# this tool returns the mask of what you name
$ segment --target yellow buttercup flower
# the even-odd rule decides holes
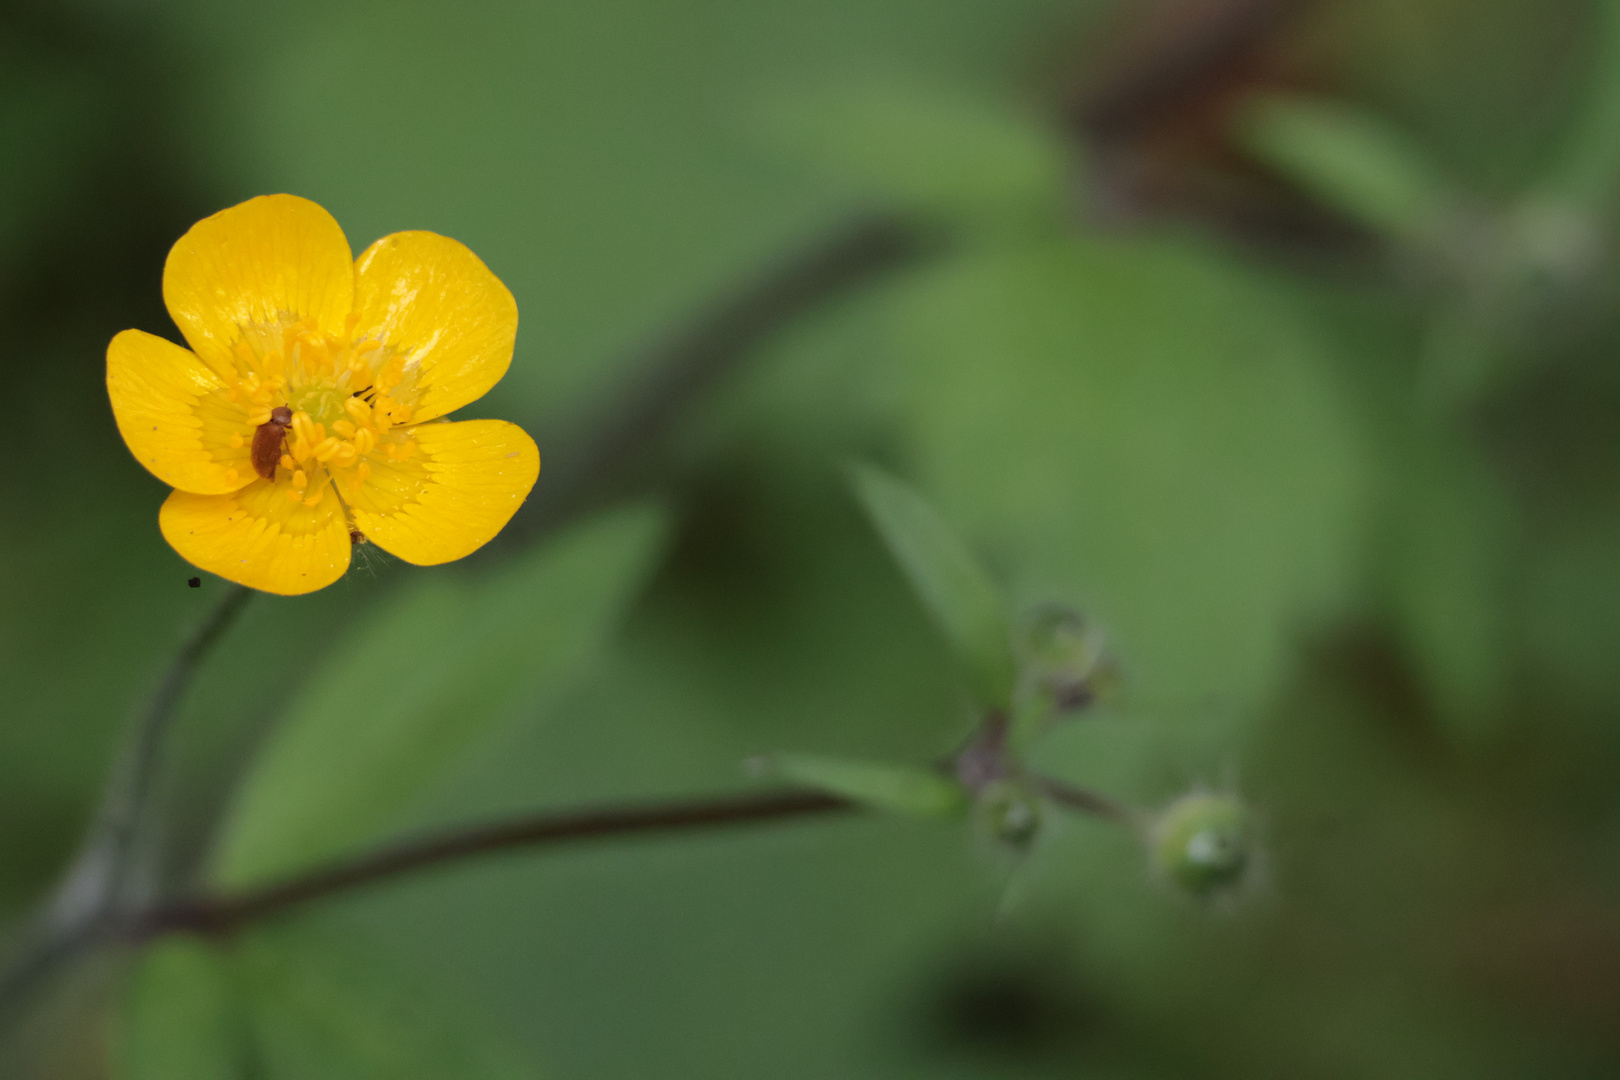
[[[277,195],[255,198],[199,222],[172,248],[164,269],[163,299],[192,350],[138,330],[123,331],[108,346],[107,384],[119,431],[138,461],[174,488],[158,515],[162,534],[185,559],[203,569],[256,589],[293,596],[322,588],[345,574],[354,541],[365,539],[408,562],[428,566],[462,558],[495,537],[523,502],[539,475],[539,453],[532,439],[516,425],[496,420],[443,421],[447,414],[480,398],[505,374],[512,356],[518,313],[511,293],[469,249],[453,240],[424,231],[396,233],[377,241],[355,261],[342,230],[326,210],[305,198]]]

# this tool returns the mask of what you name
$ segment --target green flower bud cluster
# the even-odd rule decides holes
[[[929,501],[898,478],[869,465],[852,465],[851,483],[873,526],[954,656],[981,719],[973,733],[933,770],[796,755],[778,756],[778,769],[795,781],[876,808],[923,816],[950,816],[969,806],[978,831],[996,846],[1021,855],[1031,849],[1040,835],[1047,804],[1136,829],[1162,871],[1188,892],[1203,896],[1238,885],[1252,869],[1255,853],[1249,812],[1234,798],[1201,793],[1186,794],[1158,815],[1144,815],[1100,793],[1031,771],[1027,759],[1041,735],[1055,723],[1111,695],[1121,680],[1100,628],[1073,607],[1042,603],[1015,620],[1003,589]]]

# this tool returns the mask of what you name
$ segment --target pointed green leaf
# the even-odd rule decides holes
[[[1269,98],[1252,107],[1243,118],[1239,132],[1251,150],[1331,205],[1394,239],[1427,244],[1438,240],[1451,223],[1461,198],[1420,148],[1375,115],[1347,105],[1299,98]]]
[[[1620,2],[1601,0],[1593,6],[1596,19],[1594,56],[1587,62],[1588,81],[1581,101],[1575,105],[1574,122],[1560,154],[1556,153],[1542,186],[1542,200],[1604,213],[1612,205],[1616,189],[1620,186]]]
[[[233,809],[217,867],[220,881],[235,885],[294,870],[356,846],[386,830],[395,815],[469,745],[521,708],[538,709],[584,677],[621,612],[643,582],[664,531],[660,513],[640,507],[576,527],[537,550],[515,558],[493,575],[475,581],[428,576],[358,627],[296,698],[247,777]]]
[[[770,762],[780,775],[799,784],[843,797],[872,808],[909,816],[932,817],[950,815],[965,808],[967,800],[960,786],[935,772],[908,767],[807,754],[774,755]]]
[[[111,1073],[114,1080],[234,1080],[245,1075],[239,1003],[234,999],[235,991],[214,947],[191,937],[177,937],[161,941],[141,956],[126,995],[112,1050]]]
[[[983,705],[1002,707],[1009,703],[1013,678],[1009,619],[1003,594],[947,524],[922,497],[892,476],[864,464],[851,468],[855,487],[863,506],[917,594],[965,666],[975,692]]]

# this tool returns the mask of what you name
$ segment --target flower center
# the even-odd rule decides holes
[[[256,429],[270,420],[273,408],[284,405],[294,411],[279,463],[290,483],[287,498],[314,507],[324,498],[334,470],[344,471],[354,492],[371,476],[372,466],[366,458],[380,447],[388,461],[406,461],[415,450],[414,440],[389,435],[391,429],[411,420],[411,406],[394,394],[414,398],[414,386],[402,387],[406,380],[405,357],[375,340],[353,340],[357,316],[350,314],[345,326],[347,340],[322,332],[304,320],[281,327],[256,328],[235,346],[236,381],[227,391],[227,399],[247,406],[247,429],[231,437],[233,448],[251,443]]]

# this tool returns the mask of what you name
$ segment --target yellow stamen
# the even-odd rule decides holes
[[[379,372],[377,378],[377,384],[382,392],[386,393],[399,383],[403,379],[404,363],[402,357],[396,356],[388,361]]]

